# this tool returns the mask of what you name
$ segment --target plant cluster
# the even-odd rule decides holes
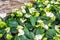
[[[12,10],[12,13],[8,16],[5,18],[4,19],[0,18],[0,38],[4,38],[4,40],[60,40],[60,0],[34,0],[34,1],[33,5],[32,3],[25,3],[25,5],[20,8],[22,9],[16,9]]]

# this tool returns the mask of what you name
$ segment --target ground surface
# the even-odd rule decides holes
[[[12,9],[18,8],[19,9],[23,4],[24,6],[24,3],[32,1],[30,0],[0,0],[0,13],[9,13],[13,10]]]

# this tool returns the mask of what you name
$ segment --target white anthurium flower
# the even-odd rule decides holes
[[[51,1],[51,3],[54,3],[56,1]]]
[[[21,6],[22,12],[25,13],[26,13],[25,6]]]
[[[60,32],[60,26],[59,25],[55,25],[55,29],[59,34]]]
[[[37,6],[39,7],[43,6],[41,5]]]
[[[51,15],[50,13],[50,17],[54,17],[54,16],[53,12]]]
[[[48,3],[50,1],[47,0],[44,2]]]
[[[41,25],[35,25],[35,27],[39,27]]]
[[[23,24],[27,19],[24,19],[20,18],[20,20]]]
[[[52,5],[48,4],[47,7],[48,8]]]
[[[48,25],[44,25],[44,27],[47,31],[48,29]]]
[[[37,20],[37,23],[39,23],[39,26],[43,27],[44,26],[44,22],[41,20]]]
[[[31,13],[35,11],[35,8],[30,8],[29,11]]]
[[[27,14],[25,14],[26,19],[27,18],[30,18],[31,15]]]
[[[50,17],[51,12],[50,14],[50,12],[46,12],[46,16]]]
[[[60,34],[57,34],[56,32],[56,36],[60,37]]]
[[[55,2],[54,4],[60,4],[59,2]]]
[[[51,1],[51,3],[58,4],[60,4],[59,2]]]
[[[7,33],[10,32],[10,27],[6,28],[5,30]]]
[[[21,9],[25,9],[25,6],[21,6]]]
[[[41,40],[43,36],[39,34],[34,36],[36,37],[33,39],[37,40]]]
[[[23,35],[24,35],[24,32],[21,28],[20,30],[19,28],[18,33],[19,31],[18,36]]]
[[[48,2],[50,1],[46,0],[44,4],[48,4]]]
[[[0,17],[3,18],[7,16],[7,13],[2,12],[1,14],[0,12]]]
[[[37,20],[38,23],[43,23],[43,21],[41,20]]]
[[[19,29],[23,29],[23,26],[19,25],[17,27],[18,31]]]
[[[22,9],[22,13],[26,13],[26,10],[24,9]]]
[[[54,17],[54,14],[51,12],[46,12],[46,16],[49,17]]]

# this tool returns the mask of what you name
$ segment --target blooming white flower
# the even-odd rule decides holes
[[[43,4],[48,4],[49,1],[47,0],[45,0],[45,3]]]
[[[24,35],[24,32],[21,28],[20,30],[19,28],[18,33],[19,31],[18,36],[23,35]]]
[[[7,13],[2,12],[1,14],[0,12],[0,17],[3,18],[7,16]]]
[[[26,10],[24,9],[22,9],[22,13],[26,13]]]
[[[44,25],[44,27],[47,31],[48,29],[48,25]]]
[[[26,19],[27,18],[30,18],[31,15],[27,14],[25,14]]]
[[[54,4],[60,4],[59,2],[54,2]]]
[[[31,13],[35,11],[35,8],[30,8],[29,11]]]
[[[56,32],[56,36],[60,37],[60,34],[57,34]]]
[[[21,6],[21,9],[25,9],[25,6]]]
[[[25,6],[21,6],[22,12],[25,13],[26,13]]]
[[[44,2],[48,3],[50,1],[47,0]]]
[[[10,27],[6,28],[5,30],[7,33],[10,32]]]
[[[23,24],[27,19],[24,19],[20,18],[20,20]]]
[[[18,24],[17,29],[23,29],[23,26],[19,25]]]
[[[60,32],[59,29],[60,31],[60,26],[59,25],[55,25],[55,29],[59,34]]]
[[[46,16],[49,17],[54,17],[54,14],[51,12],[46,12]]]
[[[43,21],[41,20],[37,20],[38,23],[43,23]]]
[[[43,6],[41,5],[37,6],[39,7]]]
[[[36,35],[34,39],[37,40],[41,40],[43,36],[38,34],[39,35]]]
[[[47,7],[48,8],[52,5],[48,4]]]
[[[58,4],[60,4],[58,1],[51,1],[51,3]]]
[[[54,3],[56,1],[51,1],[51,3]]]
[[[41,25],[35,25],[35,27],[39,27]]]

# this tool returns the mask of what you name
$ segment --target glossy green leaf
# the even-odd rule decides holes
[[[31,16],[30,19],[30,23],[31,21],[32,26],[35,26],[36,21],[36,17]]]

